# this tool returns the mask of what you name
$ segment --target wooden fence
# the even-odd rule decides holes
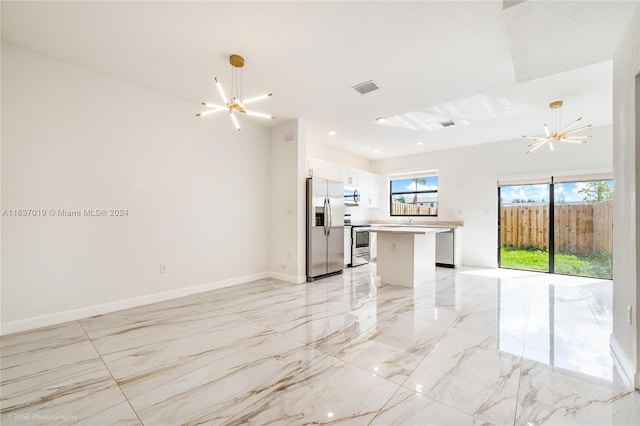
[[[533,247],[541,249],[548,249],[548,210],[547,206],[539,205],[510,205],[508,206],[501,206],[500,213],[500,229],[501,247]]]
[[[612,235],[613,217],[612,200],[607,200],[596,204],[556,204],[554,213],[555,217],[555,250],[560,252],[581,253],[588,253],[599,250],[612,251]],[[549,209],[547,205],[530,205],[525,204],[501,206],[500,219],[501,227],[500,238],[502,247],[532,247],[540,249],[549,249],[548,233]]]
[[[424,206],[412,204],[404,203],[400,203],[393,201],[391,206],[392,210],[392,215],[437,215],[437,207]]]
[[[593,205],[593,226],[594,230],[593,239],[593,250],[606,250],[612,253],[613,243],[613,200],[611,199]]]

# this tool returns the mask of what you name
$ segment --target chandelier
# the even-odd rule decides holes
[[[584,136],[576,136],[574,134],[590,127],[591,124],[571,130],[583,117],[580,117],[564,127],[560,128],[561,122],[561,114],[560,109],[563,105],[563,101],[555,101],[549,104],[551,111],[551,130],[547,124],[544,125],[546,136],[529,136],[523,135],[523,137],[534,141],[528,145],[529,149],[526,153],[531,153],[548,142],[551,151],[554,150],[553,142],[559,142],[585,144],[587,139],[592,135]]]
[[[206,102],[202,102],[202,106],[209,108],[207,111],[197,113],[195,117],[199,117],[222,111],[228,111],[233,124],[238,131],[240,131],[240,126],[235,113],[241,113],[257,117],[269,119],[274,119],[277,117],[267,114],[253,111],[248,109],[247,105],[272,96],[272,93],[265,94],[247,99],[242,99],[242,69],[244,66],[244,58],[238,55],[231,55],[229,61],[232,67],[232,84],[231,103],[227,97],[221,83],[217,77],[213,77],[217,88],[224,106]]]

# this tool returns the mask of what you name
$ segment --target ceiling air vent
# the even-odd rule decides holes
[[[380,88],[375,82],[371,80],[357,85],[352,87],[354,89],[358,92],[363,95],[368,93],[379,89]]]
[[[452,120],[447,120],[439,122],[440,125],[446,128],[446,127],[455,126],[456,123]]]

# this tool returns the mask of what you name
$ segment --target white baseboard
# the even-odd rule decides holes
[[[635,367],[622,348],[613,334],[610,335],[610,346],[614,362],[621,374],[621,376],[626,385],[633,388],[640,389],[640,373],[636,371]]]
[[[272,278],[291,283],[298,284],[305,282],[306,282],[306,275],[300,276],[293,275],[280,273],[271,271],[269,275]]]
[[[5,335],[53,325],[117,311],[173,299],[222,288],[257,280],[269,278],[271,274],[265,272],[261,273],[187,287],[160,293],[152,294],[128,299],[66,311],[15,321],[4,323],[0,325],[0,335]]]

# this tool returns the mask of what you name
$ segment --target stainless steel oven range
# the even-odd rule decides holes
[[[357,266],[369,263],[370,257],[370,238],[369,229],[370,225],[352,225],[351,246],[351,266]]]

